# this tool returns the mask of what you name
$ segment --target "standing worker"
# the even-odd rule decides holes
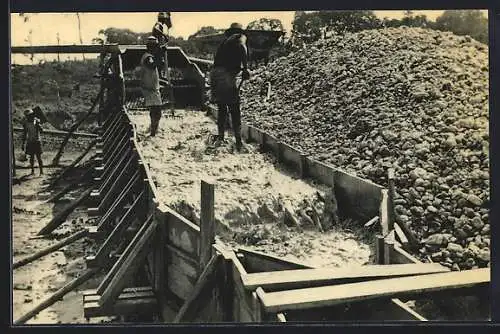
[[[159,12],[157,21],[153,27],[152,32],[152,36],[156,37],[160,46],[157,51],[157,54],[154,56],[159,60],[160,68],[163,69],[165,62],[165,57],[166,47],[169,40],[169,29],[172,28],[171,16],[170,12]]]
[[[218,48],[214,60],[214,67],[211,73],[211,87],[213,100],[218,105],[218,142],[220,143],[224,141],[225,128],[228,110],[231,116],[233,130],[236,143],[236,148],[239,152],[242,148],[241,133],[241,118],[239,88],[236,83],[236,76],[242,71],[242,80],[247,80],[250,76],[247,63],[248,59],[248,50],[246,44],[246,37],[242,25],[238,23],[233,23],[228,30],[225,31],[225,39]]]
[[[31,175],[35,175],[34,168],[34,159],[36,155],[40,171],[40,175],[43,175],[43,162],[41,156],[42,152],[41,139],[40,135],[43,130],[41,126],[41,122],[39,118],[35,117],[35,113],[33,109],[25,110],[25,120],[23,125],[24,129],[23,133],[22,142],[23,149],[26,154],[30,156]]]
[[[141,59],[141,88],[145,101],[145,106],[150,109],[150,119],[151,117],[150,133],[153,138],[156,135],[161,117],[162,111],[162,100],[160,92],[160,87],[158,65],[159,67],[158,61],[154,56],[159,47],[157,37],[151,36],[147,38],[146,47],[146,51]]]

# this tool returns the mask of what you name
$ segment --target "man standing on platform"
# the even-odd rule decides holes
[[[150,129],[150,133],[153,138],[156,135],[161,117],[162,113],[162,100],[160,92],[159,72],[158,67],[159,67],[158,60],[154,56],[157,52],[159,46],[157,38],[151,35],[147,40],[146,45],[147,49],[141,59],[141,88],[144,98],[146,107],[149,108],[151,121]]]
[[[165,62],[165,55],[167,44],[169,40],[169,29],[172,28],[171,16],[170,12],[159,12],[158,15],[158,20],[155,24],[152,30],[152,36],[156,37],[159,43],[159,47],[155,56],[158,60],[160,65],[160,69],[163,69]],[[162,71],[160,70],[160,74]]]
[[[224,141],[225,128],[228,110],[231,116],[232,125],[236,143],[236,148],[239,152],[242,148],[241,133],[241,118],[239,88],[236,83],[236,76],[242,71],[242,80],[247,80],[250,76],[248,69],[248,50],[246,44],[246,37],[242,25],[238,23],[233,23],[225,33],[226,38],[219,46],[214,59],[214,67],[210,75],[212,96],[213,100],[218,105],[218,139],[219,143]]]

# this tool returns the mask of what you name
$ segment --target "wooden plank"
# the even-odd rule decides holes
[[[381,235],[377,235],[376,238],[376,263],[380,265],[384,264],[384,256],[385,240],[383,236]]]
[[[76,241],[87,236],[89,232],[85,229],[75,233],[68,237],[50,246],[20,260],[12,264],[12,269],[16,269],[32,262],[44,256]]]
[[[52,295],[40,303],[34,308],[26,313],[14,322],[15,325],[23,324],[35,316],[40,312],[60,300],[68,293],[76,288],[85,282],[98,272],[96,269],[88,269],[79,276],[58,290]]]
[[[123,291],[118,298],[119,299],[137,299],[151,297],[155,297],[155,295],[151,287],[143,287],[143,289],[139,290],[132,290],[131,288],[125,289]],[[83,299],[84,303],[87,302],[98,302],[101,296],[98,294],[87,295],[89,294],[83,296]]]
[[[384,241],[384,264],[388,265],[391,264],[391,258],[392,250],[394,249],[395,239],[395,233],[393,229],[385,238]]]
[[[255,127],[251,126],[249,126],[249,136],[252,140],[254,142],[261,145],[263,142],[263,132],[259,129]]]
[[[174,323],[178,323],[182,321],[186,315],[189,315],[190,308],[192,308],[194,303],[197,299],[198,296],[206,285],[210,285],[210,278],[215,278],[214,274],[217,268],[217,266],[221,264],[221,255],[215,255],[210,259],[197,281],[191,293],[184,303],[174,320]]]
[[[282,162],[286,165],[292,170],[302,176],[304,174],[303,172],[302,159],[303,154],[300,151],[285,143],[282,143],[282,152],[281,154],[282,158]]]
[[[252,306],[252,301],[250,292],[246,291],[243,284],[242,280],[242,276],[246,274],[246,273],[239,262],[235,255],[232,262],[232,278],[234,286],[234,304],[233,315],[236,321],[243,322],[252,322],[253,320],[252,313],[253,315]]]
[[[279,142],[277,138],[261,130],[259,130],[262,134],[261,144],[264,151],[273,154],[278,160],[279,162],[279,154],[280,146]]]
[[[335,192],[338,204],[339,212],[340,217],[348,217],[357,219],[362,221],[366,221],[378,215],[381,201],[382,200],[380,190],[381,192],[382,187],[372,182],[347,173],[340,170],[334,170]]]
[[[199,257],[200,247],[200,228],[174,211],[169,209],[165,209],[167,216],[167,224],[168,242],[186,252],[194,257]]]
[[[101,199],[101,203],[99,204],[99,208],[101,212],[105,212],[110,208],[112,204],[112,200],[116,198],[128,181],[132,178],[136,177],[137,173],[134,162],[134,156],[131,156],[126,164],[120,172],[114,179],[113,184],[109,188],[109,190],[105,191],[104,195]]]
[[[90,187],[84,191],[78,198],[73,201],[60,212],[45,226],[38,232],[38,235],[46,235],[57,229],[60,225],[64,223],[67,218],[83,201],[87,199],[90,194],[92,190]]]
[[[301,152],[300,157],[299,174],[302,179],[305,179],[309,177],[308,162],[307,155],[302,153]]]
[[[136,287],[131,287],[123,289],[122,295],[123,294],[135,293],[153,291],[153,288],[150,286],[140,286]],[[94,301],[93,297],[97,297],[101,296],[98,293],[97,289],[88,289],[82,291],[83,301],[87,301],[85,300]],[[89,298],[91,299],[86,299]]]
[[[420,263],[420,261],[400,247],[396,245],[391,249],[390,259],[391,263],[403,264],[406,263]]]
[[[311,267],[301,263],[287,261],[277,257],[260,252],[241,247],[237,251],[244,255],[247,269],[246,270],[251,273],[258,272],[278,271],[282,270],[297,269],[307,269]]]
[[[121,315],[121,316],[128,315],[147,315],[156,314],[158,307],[158,303],[156,297],[148,297],[129,299],[119,299],[112,305],[106,308],[102,307],[98,302],[84,302],[84,315],[86,318]]]
[[[150,242],[156,230],[156,222],[152,220],[145,232],[141,236],[130,252],[126,251],[124,252],[123,256],[126,256],[125,260],[121,264],[109,284],[103,292],[98,304],[105,306],[113,304],[125,286],[128,280],[135,272],[138,266],[144,259],[150,249]]]
[[[262,311],[259,298],[258,297],[256,292],[252,292],[252,302],[253,314],[253,318],[255,322],[262,322]]]
[[[246,290],[254,290],[260,287],[266,291],[270,291],[290,289],[297,289],[305,287],[350,283],[355,282],[400,277],[421,275],[448,272],[449,268],[436,263],[424,263],[420,264],[379,265],[343,267],[332,269],[308,269],[288,270],[248,274],[241,277]]]
[[[389,225],[388,201],[388,193],[386,189],[381,189],[380,194],[381,192],[381,200],[380,204],[379,209],[380,224],[382,229],[382,235],[385,236],[390,232]]]
[[[417,296],[419,298],[438,292],[475,288],[488,287],[490,280],[490,268],[485,268],[465,271],[433,274],[411,277],[407,277],[387,279],[325,287],[319,287],[286,291],[266,293],[263,297],[264,306],[267,312],[279,312],[284,310],[303,309],[330,306],[346,303],[388,298]]]
[[[324,184],[328,186],[332,186],[332,183],[334,175],[334,171],[332,167],[325,164],[316,160],[312,159],[308,157],[307,159],[308,173],[311,178],[316,181]]]
[[[393,317],[396,320],[408,320],[429,321],[414,310],[409,307],[399,299],[395,299],[392,304],[388,305],[394,305],[394,307],[386,310],[387,316],[383,317],[387,320],[389,320],[389,317]]]
[[[401,244],[403,248],[404,249],[408,249],[409,245],[409,242],[406,236],[398,223],[395,223],[394,225],[394,229],[396,238]]]
[[[190,277],[180,268],[174,265],[169,265],[167,271],[167,278],[166,280],[168,289],[176,296],[182,300],[186,300],[189,296],[194,287],[196,279]]]
[[[282,313],[278,313],[277,312],[276,317],[277,322],[287,322],[285,315]]]
[[[395,172],[393,168],[389,168],[388,173],[388,216],[389,230],[393,230],[396,219],[396,215],[394,207],[395,206],[394,202],[395,198]]]
[[[215,201],[214,192],[215,185],[202,180],[201,183],[201,202],[200,225],[200,257],[199,261],[201,269],[205,268],[212,256],[212,246],[215,241],[215,222],[214,199]]]
[[[118,260],[104,278],[101,283],[97,289],[98,294],[103,294],[105,290],[111,282],[116,275],[118,271],[123,265],[128,256],[132,251],[134,247],[138,242],[151,225],[151,217],[145,221],[138,232],[130,242],[127,246],[125,251],[122,254]]]
[[[110,252],[115,244],[120,240],[127,227],[130,226],[134,219],[134,215],[138,208],[138,204],[142,199],[144,192],[141,192],[132,205],[121,218],[112,231],[101,246],[96,254],[96,260],[97,264],[102,264],[109,256]]]
[[[134,176],[131,177],[129,181],[115,201],[107,211],[103,215],[99,222],[97,229],[98,231],[102,231],[106,228],[110,221],[116,217],[123,208],[123,206],[128,199],[131,192],[135,191],[138,187],[137,182],[138,184],[139,178],[137,171]],[[144,197],[143,192],[140,192],[138,196]]]
[[[165,255],[165,264],[168,264],[168,266],[175,266],[187,276],[195,280],[197,279],[201,270],[197,261],[185,255],[181,252],[177,250],[172,252],[175,248],[170,246],[171,247],[166,247],[168,250]]]

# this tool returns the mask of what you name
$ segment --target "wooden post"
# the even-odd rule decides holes
[[[385,238],[384,245],[384,264],[388,265],[391,264],[391,253],[393,252],[394,246],[394,230],[392,230],[390,234]]]
[[[302,179],[306,179],[308,175],[307,174],[307,157],[305,154],[301,153],[300,155],[299,166],[299,172],[300,176]]]
[[[214,184],[211,184],[205,181],[201,181],[201,204],[200,227],[201,240],[200,245],[200,258],[199,256],[200,271],[202,271],[208,263],[212,256],[212,246],[215,241],[215,223],[214,200]]]
[[[394,169],[390,168],[388,171],[388,214],[389,218],[388,223],[389,231],[392,231],[394,228],[395,219],[394,200],[395,194],[394,173]]]
[[[94,275],[99,270],[95,269],[88,269],[81,275],[69,283],[58,290],[51,296],[38,305],[32,310],[25,314],[20,318],[13,323],[17,325],[23,324],[30,319],[40,312],[53,304],[58,301],[62,299],[62,297],[86,281]]]
[[[164,68],[168,86],[167,88],[168,90],[170,106],[171,116],[174,116],[175,110],[175,103],[174,96],[172,79],[171,79],[169,71],[168,58],[168,49],[165,45],[165,49],[164,58],[165,64]]]
[[[385,246],[384,237],[381,235],[377,235],[376,238],[376,263],[379,264],[383,264],[385,263],[384,250]]]
[[[120,105],[120,109],[124,106],[125,102],[125,90],[124,75],[123,71],[122,58],[120,54],[118,54],[116,59],[115,66],[115,73],[117,76],[117,101]]]
[[[57,243],[39,251],[34,254],[16,262],[15,262],[11,268],[16,269],[34,261],[71,243],[84,237],[88,235],[88,230],[82,230],[77,232],[70,236],[58,242]]]

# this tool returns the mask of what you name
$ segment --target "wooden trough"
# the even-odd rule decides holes
[[[93,188],[90,193],[88,214],[95,220],[87,233],[95,239],[98,247],[96,253],[86,259],[89,272],[105,271],[106,275],[97,288],[84,292],[83,303],[85,318],[115,315],[125,316],[140,315],[152,321],[168,322],[253,322],[326,321],[353,320],[360,321],[427,320],[409,307],[403,301],[413,298],[453,295],[485,295],[490,281],[489,268],[454,273],[439,264],[424,264],[409,254],[414,239],[407,226],[395,225],[392,205],[393,191],[315,160],[259,129],[243,124],[243,136],[246,141],[258,143],[264,150],[276,156],[279,162],[302,178],[309,178],[332,188],[338,202],[340,216],[353,218],[371,225],[377,223],[381,232],[377,239],[376,264],[334,269],[315,268],[246,249],[228,249],[215,242],[214,185],[201,180],[201,215],[199,225],[185,218],[171,208],[159,202],[156,187],[138,145],[138,136],[128,114],[123,69],[129,63],[125,55],[143,52],[139,47],[108,47],[99,50],[111,54],[113,75],[117,78],[116,86],[104,88],[106,98],[120,105],[106,104],[107,108],[98,108],[103,120],[97,145],[98,152],[93,173]],[[179,61],[191,69],[195,68],[183,52],[178,52]],[[203,73],[193,70],[197,82],[204,82]],[[211,116],[217,118],[216,110],[210,109]]]

